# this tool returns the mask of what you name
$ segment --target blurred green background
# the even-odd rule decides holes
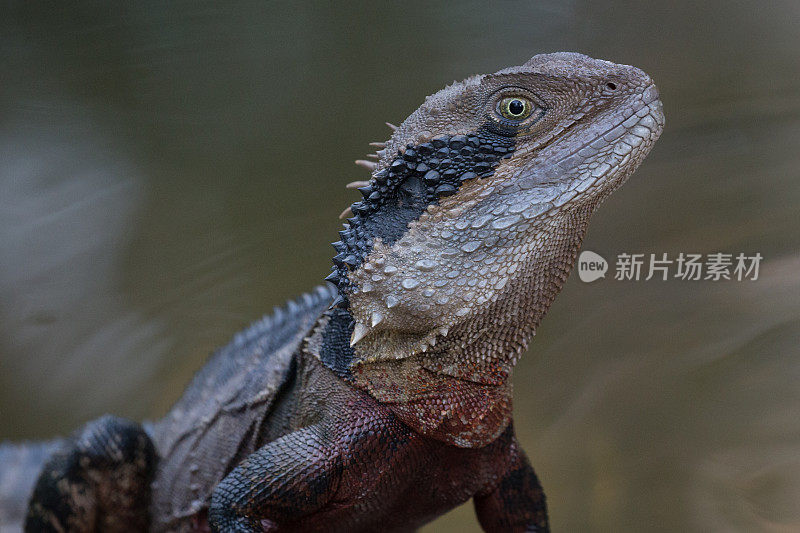
[[[569,50],[642,67],[660,86],[668,123],[662,138],[635,176],[599,210],[583,246],[613,260],[617,253],[758,252],[765,256],[757,282],[614,281],[612,276],[588,285],[572,275],[515,374],[516,429],[546,488],[554,531],[800,531],[800,98],[800,2],[551,1],[539,2],[379,3],[156,2],[4,3],[0,33],[0,439],[42,438],[62,434],[105,411],[139,419],[163,415],[210,351],[274,306],[316,285],[328,272],[341,209],[358,197],[343,184],[368,175],[351,163],[389,133],[383,121],[400,122],[430,94],[455,79],[522,63],[535,53]],[[470,506],[462,506],[423,531],[478,531]]]

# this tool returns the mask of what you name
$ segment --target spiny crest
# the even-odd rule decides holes
[[[337,293],[336,289],[328,285],[321,285],[316,287],[313,291],[308,292],[295,299],[289,301],[282,307],[275,306],[272,314],[268,315],[253,323],[245,330],[237,334],[234,338],[234,342],[239,345],[247,343],[263,335],[264,331],[276,328],[281,326],[295,317],[299,312],[319,305],[323,302],[329,302]]]

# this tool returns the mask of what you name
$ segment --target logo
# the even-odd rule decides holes
[[[596,253],[591,251],[582,251],[579,256],[578,263],[578,273],[581,281],[588,283],[604,277],[608,269],[608,263],[603,257]]]

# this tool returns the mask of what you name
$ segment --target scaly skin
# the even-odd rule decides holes
[[[523,65],[458,82],[433,95],[398,128],[378,153],[370,181],[360,185],[364,200],[353,205],[328,279],[336,289],[321,288],[239,335],[197,375],[184,396],[163,420],[145,427],[110,417],[91,423],[64,443],[44,466],[29,504],[27,530],[125,530],[133,525],[159,531],[410,531],[472,497],[480,525],[487,531],[548,531],[544,492],[515,438],[511,421],[511,371],[568,276],[592,213],[639,165],[662,131],[664,118],[655,85],[641,70],[564,52],[536,56]]]

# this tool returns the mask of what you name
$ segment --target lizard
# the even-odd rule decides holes
[[[455,82],[427,98],[377,149],[373,161],[358,161],[372,172],[369,180],[355,184],[364,198],[347,209],[328,282],[251,326],[212,356],[165,418],[144,424],[108,415],[89,423],[70,437],[31,449],[11,444],[0,448],[0,516],[25,516],[25,531],[410,531],[472,498],[479,523],[485,531],[549,531],[547,505],[540,481],[516,438],[512,420],[512,370],[569,275],[594,210],[637,169],[664,129],[664,113],[653,79],[638,68],[563,52],[537,55],[521,65]]]

